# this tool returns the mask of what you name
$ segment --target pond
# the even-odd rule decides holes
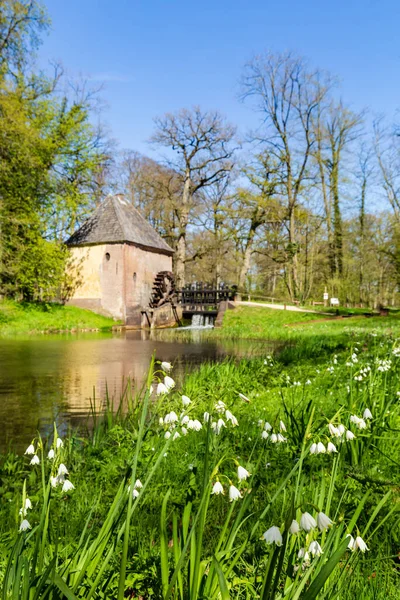
[[[268,354],[272,350],[271,345],[263,342],[209,340],[203,339],[201,331],[193,331],[188,341],[180,341],[178,333],[171,342],[159,332],[128,331],[126,332],[101,334],[97,333],[65,334],[26,338],[0,339],[0,451],[4,451],[11,444],[12,449],[21,451],[29,444],[38,430],[43,434],[51,433],[54,420],[60,428],[61,433],[65,433],[69,425],[76,426],[87,420],[93,400],[100,411],[106,396],[106,390],[114,406],[118,405],[123,386],[130,380],[134,386],[141,386],[146,376],[151,358],[154,351],[157,359],[174,363],[174,377],[178,379],[187,371],[206,361],[220,361],[229,356],[240,357],[255,354]]]

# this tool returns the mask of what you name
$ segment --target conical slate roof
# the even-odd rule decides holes
[[[65,242],[69,246],[78,246],[111,243],[130,243],[144,248],[155,249],[162,253],[173,254],[172,249],[140,214],[134,207],[125,200],[122,194],[107,196],[105,200],[72,236]]]

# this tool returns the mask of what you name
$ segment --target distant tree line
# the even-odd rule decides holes
[[[260,116],[255,131],[240,134],[218,111],[189,108],[155,118],[151,146],[169,157],[157,161],[132,150],[119,151],[102,130],[96,110],[97,92],[67,81],[57,64],[51,77],[37,71],[33,57],[49,21],[44,7],[37,1],[0,0],[0,294],[37,301],[68,297],[75,283],[66,276],[69,254],[62,243],[109,191],[123,192],[175,250],[174,269],[178,288],[195,280],[238,285],[240,293],[301,301],[320,300],[325,289],[345,302],[369,305],[397,303],[400,278],[400,141],[398,128],[381,118],[373,120],[366,110],[356,114],[340,99],[335,81],[294,54],[264,54],[256,57],[244,67],[239,98]]]

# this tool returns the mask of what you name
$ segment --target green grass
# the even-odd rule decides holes
[[[66,331],[88,329],[97,329],[101,331],[109,330],[116,323],[113,319],[102,316],[91,311],[72,306],[65,306],[57,304],[19,303],[9,300],[4,300],[0,302],[0,336],[12,336],[20,334],[48,333],[60,331]]]

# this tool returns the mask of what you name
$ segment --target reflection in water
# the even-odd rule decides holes
[[[155,351],[156,358],[174,363],[174,377],[179,379],[189,369],[205,361],[219,361],[229,355],[240,356],[255,352],[267,352],[271,349],[264,344],[244,342],[202,341],[200,331],[196,331],[190,342],[162,341],[158,332],[157,339],[153,339],[147,331],[130,331],[114,334],[71,334],[0,340],[0,450],[4,450],[11,441],[13,447],[20,450],[30,443],[37,430],[45,434],[51,431],[53,422],[56,421],[62,433],[72,423],[90,413],[91,400],[95,396],[97,409],[104,399],[107,391],[110,399],[117,407],[123,386],[131,379],[133,386],[140,387],[145,379],[152,355]]]

